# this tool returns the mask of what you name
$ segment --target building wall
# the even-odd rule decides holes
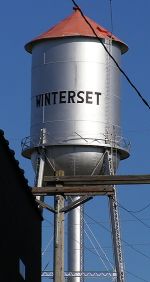
[[[22,172],[19,168],[17,162],[16,162],[12,153],[9,149],[5,139],[0,135],[0,194],[1,192],[0,201],[0,222],[1,226],[0,230],[0,252],[1,262],[0,281],[7,282],[19,282],[23,281],[32,282],[41,282],[41,222],[42,218],[35,203]],[[19,264],[21,264],[21,271],[19,268]]]

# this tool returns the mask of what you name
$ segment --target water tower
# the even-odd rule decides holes
[[[118,166],[120,160],[126,159],[129,155],[126,143],[121,133],[120,120],[120,72],[81,14],[79,9],[74,9],[74,12],[64,20],[41,35],[26,44],[25,48],[27,52],[32,53],[32,85],[31,108],[31,126],[30,137],[25,138],[23,149],[23,155],[31,160],[37,176],[37,186],[42,186],[43,180],[45,176],[53,176],[60,172],[66,176],[90,176],[104,174],[114,174]],[[69,263],[68,270],[74,272],[82,272],[81,258],[82,256],[82,237],[83,233],[82,218],[82,207],[69,212],[68,229],[68,247],[69,251],[68,258]],[[89,23],[115,60],[120,64],[121,55],[125,53],[128,49],[126,45],[108,31],[87,17]],[[81,281],[81,278],[77,277],[68,281]],[[80,197],[74,196],[71,201],[75,201]],[[111,202],[111,210],[113,215],[113,202]],[[113,221],[117,220],[114,214]],[[118,281],[123,281],[120,277]]]

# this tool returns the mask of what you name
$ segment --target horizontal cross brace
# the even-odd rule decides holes
[[[103,175],[91,176],[87,175],[83,176],[84,175],[80,176],[45,176],[44,179],[45,182],[48,182],[48,185],[53,184],[61,184],[69,186],[72,185],[78,185],[82,184],[87,185],[116,185],[135,184],[150,184],[150,175]]]
[[[99,272],[95,271],[88,271],[86,272],[64,272],[64,277],[88,277],[93,278],[100,277],[107,278],[114,277],[112,278],[117,277],[117,276],[116,272],[104,272],[106,271],[102,272],[98,271]],[[51,271],[43,271],[41,276],[44,277],[48,277],[53,278],[53,272]]]
[[[109,195],[113,194],[114,190],[113,185],[121,185],[146,184],[150,184],[150,175],[100,175],[96,176],[61,176],[57,177],[51,176],[45,176],[44,179],[45,183],[44,187],[33,187],[31,192],[35,195],[46,195],[46,196],[50,195],[50,196],[58,194],[64,194],[65,196],[70,195],[81,195],[88,194],[88,196],[103,195]]]
[[[54,187],[56,186],[44,187],[33,187],[32,190],[33,195],[37,196],[38,195],[43,195],[50,196],[60,194],[64,194],[65,196],[70,195],[82,195],[82,197],[85,193],[85,195],[91,197],[97,195],[112,195],[114,192],[114,188],[111,186],[87,186],[81,185],[79,186],[72,186],[68,187],[64,186]]]

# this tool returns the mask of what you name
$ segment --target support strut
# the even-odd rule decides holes
[[[117,202],[117,198],[116,189],[114,185],[114,192],[113,194],[109,196],[110,214],[111,222],[112,234],[113,246],[114,252],[115,264],[117,276],[117,282],[124,282],[125,280],[123,263],[123,259],[121,241],[120,227],[119,220],[119,215]],[[114,174],[113,163],[113,154],[112,150],[106,150],[106,166],[108,170],[110,175],[112,175]]]

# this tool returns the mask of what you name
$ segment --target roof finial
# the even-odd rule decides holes
[[[80,10],[80,8],[75,6],[73,8],[74,11]]]

